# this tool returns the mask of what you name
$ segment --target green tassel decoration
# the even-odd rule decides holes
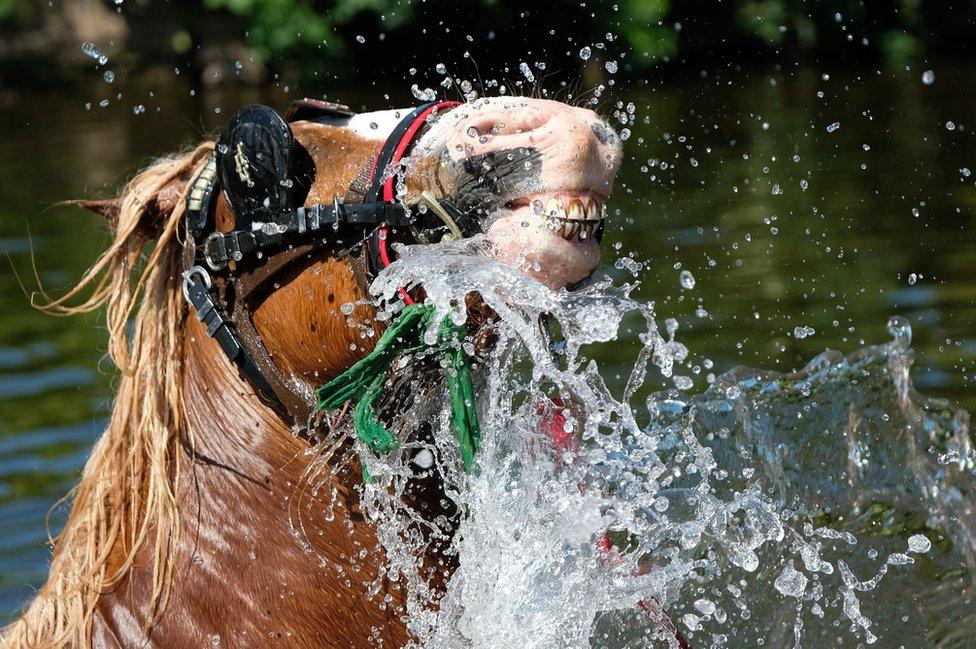
[[[469,473],[474,471],[474,455],[480,443],[480,433],[470,373],[465,354],[460,345],[466,333],[466,327],[454,325],[449,314],[442,322],[439,331],[439,343],[444,350],[447,361],[446,374],[452,412],[452,424],[454,435],[459,445],[459,451],[465,470]],[[456,334],[457,342],[453,342]]]
[[[335,410],[348,401],[361,395],[373,384],[377,376],[385,376],[394,357],[399,354],[408,354],[423,350],[425,346],[420,338],[428,326],[434,314],[434,308],[416,304],[407,306],[386,330],[372,352],[318,390],[319,403],[316,407],[320,410]]]
[[[388,327],[371,353],[318,390],[317,410],[335,410],[350,400],[358,399],[353,418],[354,428],[361,441],[374,453],[385,454],[399,447],[399,441],[379,420],[375,408],[387,379],[392,361],[399,355],[415,354],[428,348],[422,339],[436,312],[433,307],[415,304],[405,307],[395,321]],[[475,470],[474,458],[480,442],[480,432],[471,377],[466,355],[460,345],[467,332],[467,327],[455,325],[449,314],[439,325],[437,347],[444,353],[446,381],[450,395],[453,433],[459,445],[459,451],[465,471],[470,473]],[[364,481],[373,482],[364,465],[363,470]]]

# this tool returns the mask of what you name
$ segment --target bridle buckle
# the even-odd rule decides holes
[[[186,302],[192,304],[190,289],[196,283],[195,278],[198,278],[199,282],[203,284],[208,292],[212,287],[212,281],[210,275],[204,267],[195,265],[182,273],[183,280],[182,289]]]
[[[203,246],[203,256],[206,263],[210,270],[217,272],[224,270],[227,265],[225,261],[217,261],[226,257],[226,246],[221,232],[213,232],[204,239]],[[194,268],[200,268],[199,266]]]

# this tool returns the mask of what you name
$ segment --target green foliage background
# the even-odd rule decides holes
[[[404,62],[421,69],[440,61],[457,61],[468,50],[480,65],[516,65],[521,60],[546,61],[573,75],[583,63],[576,54],[584,46],[594,47],[594,62],[619,57],[622,73],[640,73],[663,64],[701,65],[709,61],[744,62],[777,53],[817,62],[879,60],[898,66],[932,55],[972,53],[976,5],[975,1],[901,0],[555,0],[523,2],[500,0],[272,0],[123,0],[73,0],[77,2],[99,2],[126,18],[131,35],[122,47],[141,66],[176,60],[200,71],[206,66],[208,52],[235,42],[247,50],[247,59],[267,72],[263,79],[322,77],[357,80],[403,74]],[[35,0],[0,0],[0,38],[43,24],[58,7],[37,4]],[[77,51],[63,53],[78,58]]]

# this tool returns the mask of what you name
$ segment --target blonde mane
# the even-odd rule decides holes
[[[2,647],[90,647],[93,614],[100,595],[125,578],[139,550],[148,543],[152,557],[152,595],[145,608],[143,622],[147,630],[167,604],[174,549],[181,531],[177,500],[181,461],[179,442],[184,430],[182,394],[183,329],[186,307],[179,286],[182,246],[179,227],[184,213],[185,179],[201,166],[214,146],[207,142],[189,153],[158,161],[129,181],[120,198],[109,247],[71,290],[55,299],[42,292],[34,306],[55,315],[72,315],[106,308],[110,357],[121,372],[111,421],[86,464],[79,483],[72,493],[73,503],[66,525],[55,542],[49,576],[21,618],[2,631]],[[180,187],[173,209],[159,210],[161,193]],[[153,229],[155,241],[146,232]]]

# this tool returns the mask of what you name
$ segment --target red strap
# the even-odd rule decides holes
[[[434,112],[444,108],[457,106],[460,102],[448,101],[443,101],[430,106],[416,117],[413,122],[408,128],[397,145],[390,163],[391,165],[400,161],[412,144],[417,133],[426,122],[427,118]],[[382,200],[387,201],[391,201],[395,200],[394,177],[392,174],[384,183]]]
[[[432,105],[416,116],[397,144],[389,165],[397,164],[404,156],[411,146],[416,135],[431,114],[443,108],[455,107],[461,102],[443,101]],[[389,232],[389,227],[380,227],[378,233],[378,249],[380,260],[384,267],[388,266],[392,263],[388,252],[386,243]],[[394,184],[395,176],[391,174],[384,183],[381,199],[388,202],[394,201],[396,197]],[[398,291],[405,304],[410,305],[415,303],[404,288],[399,288]],[[376,158],[371,175],[372,178],[378,172],[386,172],[375,168],[380,157]]]

